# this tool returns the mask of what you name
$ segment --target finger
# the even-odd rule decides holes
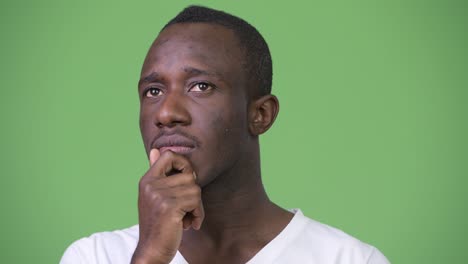
[[[184,230],[188,230],[191,226],[192,224],[192,218],[190,213],[187,213],[182,220],[183,222],[183,228]]]
[[[169,176],[175,171],[177,171],[183,173],[193,173],[193,170],[191,165],[187,158],[181,155],[175,154],[174,152],[170,151],[165,151],[160,157],[158,164],[159,166],[160,164],[160,170],[157,171],[164,173],[164,175]]]
[[[155,162],[159,159],[160,155],[160,153],[158,149],[152,148],[154,149],[151,149],[149,157],[150,159],[150,167],[154,165]]]
[[[161,154],[158,149],[153,149],[150,153],[150,162],[154,162],[143,178],[145,178],[144,181],[157,178],[163,178],[175,173],[185,172],[189,173],[193,172],[190,162],[186,158],[181,155],[176,154],[170,151],[166,151]]]
[[[191,173],[179,173],[181,174],[174,175],[170,177],[166,177],[159,179],[154,183],[158,185],[158,189],[164,189],[182,186],[188,186],[196,183],[195,179]]]
[[[181,195],[177,206],[182,217],[183,228],[186,230],[191,227],[195,229],[195,230],[199,230],[204,219],[205,215],[202,201],[201,200],[201,188],[197,185],[189,187],[178,187],[176,193]]]
[[[192,217],[191,216],[192,220],[191,226],[192,224],[193,229],[198,230],[200,230],[202,224],[205,216],[203,204],[201,200],[200,199],[200,203],[198,207],[194,209],[191,213]]]

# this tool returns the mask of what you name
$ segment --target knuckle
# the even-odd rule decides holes
[[[201,197],[201,191],[202,193],[200,186],[196,185],[195,185],[193,186],[192,186],[190,190],[193,195]]]
[[[155,202],[158,201],[163,200],[163,198],[159,192],[152,192],[149,194],[150,200],[151,200]]]
[[[142,192],[146,194],[150,194],[154,193],[154,189],[152,185],[153,184],[147,183],[143,185],[141,189]]]
[[[149,186],[148,181],[144,178],[146,177],[142,177],[139,182],[139,186],[138,184],[140,192],[143,191],[147,190],[148,186]]]
[[[201,196],[202,192],[202,190],[200,186],[196,185],[195,187],[195,191],[196,195]]]
[[[170,210],[172,208],[174,208],[174,201],[173,203],[172,199],[162,199],[158,204],[159,210],[162,212],[166,212]]]
[[[184,183],[188,184],[195,183],[195,181],[194,177],[192,173],[185,173],[180,176],[182,176],[181,179]]]

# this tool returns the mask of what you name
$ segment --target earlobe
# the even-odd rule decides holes
[[[250,132],[254,135],[258,135],[262,134],[268,130],[273,124],[276,118],[279,111],[279,102],[276,96],[270,94],[261,97],[251,102],[249,109],[249,126]]]

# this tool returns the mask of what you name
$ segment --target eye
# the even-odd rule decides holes
[[[148,97],[156,97],[161,95],[162,93],[161,89],[157,88],[152,87],[154,88],[149,88],[146,92],[145,96]]]
[[[190,87],[189,91],[194,92],[203,92],[208,91],[214,89],[214,86],[208,83],[204,82],[199,82]]]

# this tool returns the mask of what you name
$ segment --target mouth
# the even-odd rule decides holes
[[[177,146],[169,146],[165,147],[162,147],[158,149],[162,155],[165,151],[171,151],[175,153],[182,154],[188,154],[193,151],[194,148],[193,147]]]
[[[176,135],[163,136],[156,139],[152,145],[152,148],[155,148],[159,150],[161,154],[167,151],[171,151],[175,153],[182,154],[188,154],[192,152],[195,148],[197,144],[192,140],[186,137],[179,135],[174,134]]]

